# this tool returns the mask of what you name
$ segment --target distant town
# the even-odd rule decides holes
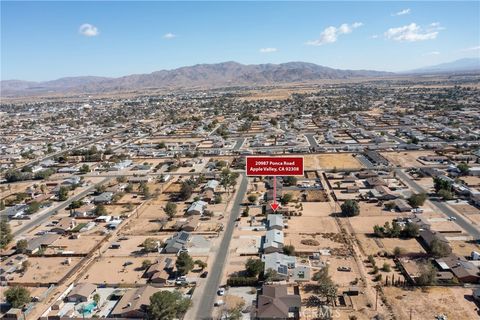
[[[78,93],[1,98],[0,111],[0,249],[1,316],[10,319],[78,319],[101,318],[130,319],[440,319],[479,319],[480,310],[480,75],[466,72],[434,75],[372,77],[293,84],[164,90],[145,90],[90,95]],[[297,176],[246,175],[246,157],[303,157],[303,175]]]

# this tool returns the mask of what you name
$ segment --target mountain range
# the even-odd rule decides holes
[[[204,88],[233,86],[268,85],[283,83],[306,82],[328,79],[344,79],[391,76],[396,74],[390,72],[366,70],[341,70],[304,62],[293,62],[278,64],[245,65],[235,62],[225,62],[214,64],[201,64],[169,70],[156,71],[149,74],[136,74],[115,78],[88,76],[60,78],[56,80],[41,82],[37,82],[17,80],[5,80],[0,82],[2,96],[32,95],[50,93],[101,93],[118,91],[146,89],[174,89],[199,87]],[[467,71],[479,64],[480,59],[464,59],[449,63],[411,71],[407,73],[451,72],[456,70]]]

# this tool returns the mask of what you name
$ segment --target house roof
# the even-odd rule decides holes
[[[301,308],[301,299],[299,295],[292,295],[288,294],[288,289],[286,285],[264,285],[262,288],[262,294],[258,296],[257,303],[257,318],[288,318],[290,308]]]
[[[283,228],[284,224],[283,223],[283,216],[280,214],[270,214],[267,216],[268,226],[270,228],[272,228],[274,226],[278,226]]]
[[[93,284],[89,283],[79,283],[73,288],[67,296],[68,297],[75,295],[81,296],[84,297],[88,297],[96,290],[97,286]]]
[[[143,312],[150,303],[150,297],[157,292],[161,291],[162,289],[147,285],[142,287],[131,289],[126,292],[115,306],[111,313],[114,316],[125,314],[134,311]]]

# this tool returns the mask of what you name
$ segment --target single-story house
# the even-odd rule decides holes
[[[79,283],[68,293],[66,297],[69,302],[85,302],[89,300],[96,290],[96,285],[89,283]]]
[[[150,297],[157,292],[161,291],[162,289],[147,285],[137,288],[133,288],[126,291],[125,293],[113,309],[110,316],[116,318],[123,318],[144,319],[147,314],[147,310],[150,303]]]
[[[199,200],[192,203],[190,207],[187,210],[187,214],[190,215],[202,215],[208,203],[204,201]]]
[[[266,254],[274,252],[283,252],[284,240],[284,236],[283,231],[273,229],[267,231],[265,237],[264,235],[263,248],[263,252]]]
[[[178,253],[181,249],[185,249],[187,245],[187,244],[191,237],[190,233],[183,231],[181,231],[177,233],[172,237],[166,241],[166,245],[164,249],[165,253]]]
[[[296,289],[294,293],[288,293],[288,285],[264,285],[256,300],[255,313],[254,319],[299,319],[299,312],[301,308],[301,297]]]

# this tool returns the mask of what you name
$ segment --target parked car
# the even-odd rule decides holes
[[[217,292],[218,295],[221,296],[225,295],[225,289],[223,288],[219,288],[219,290]]]
[[[351,270],[351,268],[346,266],[341,266],[336,269],[339,271],[346,272],[350,272]]]
[[[200,276],[202,278],[206,278],[208,275],[208,271],[204,271]]]

